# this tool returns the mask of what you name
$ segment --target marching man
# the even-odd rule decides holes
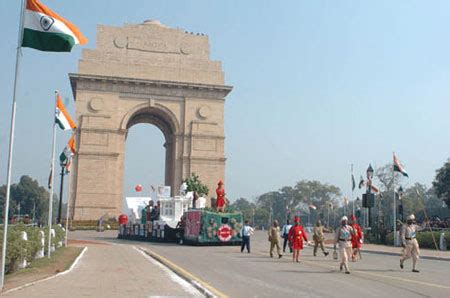
[[[352,242],[351,244],[352,235],[355,233],[352,227],[348,223],[348,219],[345,215],[341,219],[341,224],[336,231],[334,244],[334,248],[336,251],[336,245],[339,244],[339,252],[341,257],[340,270],[341,272],[344,267],[346,274],[350,274],[348,263],[348,259],[352,254]]]
[[[293,250],[293,261],[299,262],[299,258],[300,252],[303,248],[303,240],[308,242],[307,236],[303,228],[300,224],[300,217],[296,216],[294,220],[295,225],[291,227],[288,234],[288,238],[291,246]]]
[[[362,259],[361,252],[362,245],[363,241],[363,233],[361,228],[357,222],[356,218],[353,214],[351,217],[351,226],[354,230],[354,234],[352,234],[352,240],[351,238],[352,244],[352,261],[355,262],[356,258],[359,254],[359,258]]]
[[[416,268],[417,261],[419,258],[420,251],[419,250],[419,245],[416,238],[416,232],[419,230],[417,225],[415,223],[415,218],[414,214],[410,214],[407,218],[406,224],[403,225],[401,233],[402,242],[403,250],[403,254],[400,260],[400,268],[403,269],[404,267],[404,261],[412,257],[413,267],[412,272],[418,273],[420,272]]]

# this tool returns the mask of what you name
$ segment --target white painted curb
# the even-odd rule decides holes
[[[72,271],[81,259],[84,254],[88,249],[88,247],[84,247],[82,251],[78,256],[70,267],[70,268],[64,271],[48,277],[46,278],[31,282],[26,284],[9,290],[4,292],[0,292],[2,294],[10,293],[39,283],[64,275]]]

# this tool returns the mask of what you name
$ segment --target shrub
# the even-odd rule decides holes
[[[17,268],[18,262],[25,259],[29,262],[33,260],[37,253],[41,248],[40,233],[40,229],[36,227],[27,226],[22,223],[21,224],[9,225],[8,234],[7,252],[5,258],[6,273],[14,272]],[[65,232],[60,226],[54,225],[55,232],[55,236],[52,240],[52,244],[56,247],[58,242],[64,240]],[[45,240],[44,246],[45,252],[47,252],[48,244],[48,228],[44,228]],[[22,240],[21,234],[24,230],[27,234],[27,241]],[[3,229],[0,233],[0,237],[3,241]],[[0,250],[2,244],[0,242]]]
[[[420,247],[423,248],[436,249],[436,247],[433,240],[431,232],[419,232],[417,235],[417,240],[419,244]],[[436,243],[439,249],[440,237],[441,232],[435,231],[433,233]],[[449,250],[450,248],[450,234],[449,232],[445,232],[445,238],[447,246],[446,249]],[[388,246],[389,245],[393,245],[393,233],[389,233],[386,238]]]

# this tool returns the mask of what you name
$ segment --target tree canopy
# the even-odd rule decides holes
[[[37,221],[45,221],[48,217],[48,207],[49,193],[44,187],[40,186],[37,180],[31,178],[30,176],[25,175],[20,178],[19,183],[11,185],[10,203],[9,214],[10,218],[19,213],[23,215],[28,214],[31,218],[35,213]],[[6,195],[6,185],[3,185],[0,189],[0,202],[1,206],[4,206]],[[1,208],[1,217],[3,220],[3,208]],[[53,200],[56,205],[57,200]]]
[[[208,187],[200,181],[199,176],[194,173],[192,173],[192,175],[184,180],[183,182],[186,183],[187,187],[187,191],[191,191],[196,192],[199,196],[208,195],[209,191]]]
[[[448,208],[450,208],[450,158],[443,166],[436,171],[436,175],[435,179],[433,183],[434,190],[438,197],[445,201],[447,205]]]

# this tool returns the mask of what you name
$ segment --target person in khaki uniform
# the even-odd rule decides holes
[[[270,257],[273,257],[273,250],[276,246],[278,257],[280,258],[282,257],[279,238],[280,238],[279,234],[280,230],[278,221],[276,219],[268,233],[270,245]]]
[[[407,217],[407,221],[405,225],[403,225],[401,232],[402,244],[403,248],[403,254],[400,260],[400,266],[402,270],[404,267],[404,261],[412,257],[413,267],[411,272],[419,273],[419,270],[416,269],[417,262],[420,254],[419,245],[416,238],[416,232],[420,229],[415,223],[415,217],[413,213]]]
[[[323,243],[324,243],[324,228],[319,219],[316,223],[316,224],[313,229],[313,234],[314,246],[313,255],[316,256],[317,251],[319,244],[320,246],[322,251],[325,256],[327,256],[329,253],[326,251],[325,251]]]
[[[351,244],[352,235],[355,233],[353,228],[348,224],[348,219],[345,215],[341,219],[341,225],[336,229],[334,245],[334,249],[336,249],[336,245],[339,244],[339,252],[341,257],[340,270],[341,272],[344,267],[346,274],[350,274],[348,263],[348,259],[352,256],[352,242]]]

